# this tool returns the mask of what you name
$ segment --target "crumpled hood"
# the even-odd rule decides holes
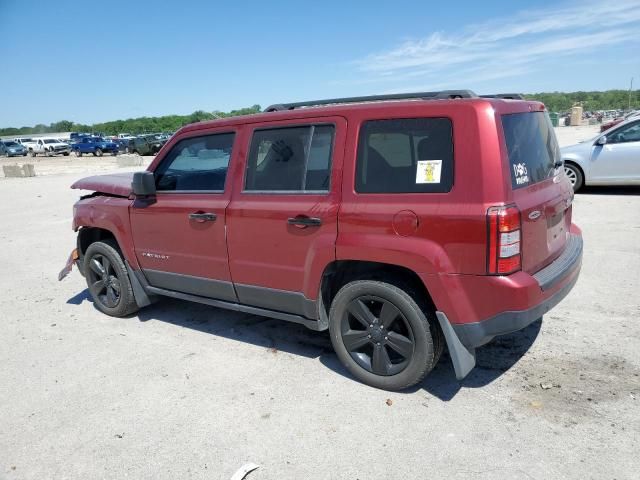
[[[131,185],[134,172],[101,175],[86,177],[79,180],[72,184],[71,189],[77,189],[88,190],[118,196],[127,197],[132,193]]]

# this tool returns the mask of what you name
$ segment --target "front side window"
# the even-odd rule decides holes
[[[613,133],[607,136],[607,143],[617,143],[636,142],[640,141],[640,122],[635,122],[620,128]]]
[[[225,133],[197,137],[181,140],[173,146],[154,173],[157,191],[223,191],[235,135],[234,133]]]
[[[451,120],[447,118],[413,118],[409,119],[377,120],[364,122],[360,132],[356,170],[356,192],[361,193],[440,193],[450,191],[453,183],[453,149]]]
[[[245,180],[245,191],[298,191],[312,192],[329,190],[331,160],[335,127],[331,125],[312,125],[306,126],[259,130],[255,132],[252,139]]]

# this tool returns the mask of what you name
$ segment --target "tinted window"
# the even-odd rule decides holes
[[[256,131],[253,136],[247,167],[245,190],[268,191],[325,191],[329,190],[330,168],[334,133],[335,127],[330,125],[310,126],[282,128]]]
[[[607,135],[607,143],[615,143],[636,142],[640,141],[640,122],[634,122],[620,128],[611,134]]]
[[[364,123],[360,132],[356,173],[356,191],[360,193],[428,193],[447,192],[451,189],[453,181],[453,150],[451,121],[446,118],[417,118],[413,119],[378,120]]]
[[[555,162],[560,160],[559,147],[548,114],[544,112],[533,112],[502,115],[502,122],[511,169],[512,188],[518,188],[534,184],[553,176]]]
[[[226,133],[192,138],[179,141],[169,152],[155,172],[156,188],[160,191],[223,191],[234,139],[234,133]]]

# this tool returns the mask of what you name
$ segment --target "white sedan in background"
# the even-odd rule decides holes
[[[579,189],[584,185],[640,185],[640,119],[632,118],[591,139],[574,145],[561,148],[561,157],[564,163],[564,170],[575,191]]]

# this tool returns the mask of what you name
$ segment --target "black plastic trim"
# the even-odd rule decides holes
[[[317,320],[318,316],[317,302],[309,299],[301,292],[295,292],[250,285],[235,284],[235,288],[238,296],[238,301],[244,304],[267,309],[285,312],[296,315],[300,315],[310,319]]]
[[[148,295],[145,288],[147,285],[146,279],[138,271],[134,271],[125,259],[125,264],[133,291],[135,300],[138,307],[142,308],[151,304],[154,303],[155,299],[153,295]]]
[[[146,269],[143,272],[150,286],[205,297],[209,297],[232,302],[238,301],[232,282],[230,282],[182,274]]]
[[[477,98],[477,96],[472,90],[443,90],[445,91],[402,93],[396,94],[349,97],[328,99],[271,105],[264,110],[266,112],[271,112],[287,110],[292,110],[296,108],[340,104],[396,100],[404,100],[415,99],[428,100],[445,99],[468,98]]]
[[[229,302],[193,295],[163,289],[155,287],[148,287],[146,291],[155,294],[185,300],[210,305],[216,307],[257,315],[269,317],[304,325],[308,328],[316,331],[321,329],[321,324],[317,321],[308,319],[301,316],[283,312],[260,308],[237,303]]]

